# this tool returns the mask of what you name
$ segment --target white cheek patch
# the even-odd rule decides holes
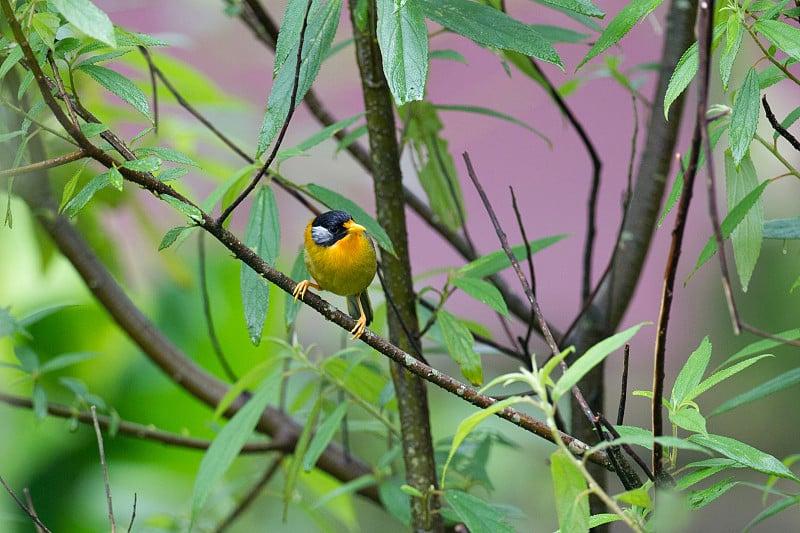
[[[311,228],[312,239],[317,245],[326,246],[333,244],[335,242],[335,238],[331,232],[325,228],[321,226],[315,226]]]

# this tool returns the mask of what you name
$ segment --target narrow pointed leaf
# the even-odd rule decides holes
[[[797,385],[800,381],[800,368],[794,368],[780,375],[728,400],[708,415],[709,417],[715,416],[760,399],[774,393]]]
[[[131,80],[115,71],[102,66],[86,64],[78,68],[91,77],[99,84],[109,91],[114,94],[140,112],[152,122],[153,118],[150,109],[148,100],[144,94]]]
[[[553,389],[553,393],[554,401],[556,401],[573,387],[585,375],[613,352],[623,346],[627,341],[631,339],[642,326],[649,323],[643,322],[607,338],[591,347],[572,364],[557,381]]]
[[[764,210],[762,202],[757,201],[747,213],[741,222],[733,231],[731,235],[735,262],[743,292],[747,292],[749,282],[756,265],[762,247],[764,226]],[[725,157],[725,166],[728,210],[731,210],[751,192],[759,186],[755,167],[749,155],[745,155],[737,167],[730,152],[726,150]]]
[[[350,403],[346,401],[339,404],[333,412],[332,411],[318,427],[303,457],[303,470],[309,472],[316,465],[317,461],[327,447],[336,432],[340,427]]]
[[[66,216],[72,218],[89,202],[96,192],[110,185],[109,173],[105,172],[95,177],[91,180],[64,206],[63,211]]]
[[[115,34],[113,25],[107,15],[89,0],[50,0],[49,4],[56,8],[69,22],[82,32],[89,36],[105,43],[112,47],[117,47]]]
[[[204,455],[196,478],[192,500],[190,531],[195,523],[202,508],[215,485],[219,481],[238,455],[241,449],[250,437],[261,414],[264,410],[273,392],[274,384],[266,380],[256,391],[250,399],[231,419],[221,430]]]
[[[689,441],[704,446],[757,471],[767,474],[789,479],[800,482],[796,476],[780,461],[771,455],[761,451],[737,440],[724,436],[709,434],[704,435],[696,434],[689,437]]]
[[[697,349],[694,350],[682,367],[675,380],[671,394],[670,403],[676,406],[679,406],[690,399],[687,395],[700,383],[710,361],[712,350],[712,346],[707,335],[701,342]]]
[[[332,0],[310,15],[302,49],[302,57],[295,106],[302,100],[319,72],[321,64],[327,54],[339,23],[342,4],[342,0]],[[297,50],[299,43],[296,43],[290,51],[286,60],[276,75],[268,100],[267,107],[258,140],[257,158],[261,156],[273,141],[277,133],[287,116],[290,108],[297,67]]]
[[[572,458],[566,455],[560,448],[550,456],[550,466],[554,492],[556,509],[559,524],[561,531],[577,532],[588,532],[590,511],[588,497],[588,488],[586,480],[575,465]]]
[[[484,46],[489,46],[505,50],[513,50],[558,66],[563,70],[563,65],[559,56],[550,43],[543,38],[531,27],[503,13],[488,6],[468,0],[419,0],[425,15],[435,22]]]
[[[292,51],[296,54],[297,45],[305,14],[308,7],[308,0],[290,0],[287,4],[280,26],[275,52],[275,61],[273,69],[273,75],[276,75],[283,66]],[[315,14],[318,10],[322,0],[313,0],[309,12],[309,18]]]
[[[583,59],[579,64],[576,70],[581,68],[584,64],[618,42],[639,22],[652,12],[655,8],[659,6],[662,0],[633,0],[622,9],[611,21],[608,26]]]
[[[760,92],[756,68],[751,67],[748,71],[743,82],[734,99],[729,130],[729,140],[734,164],[738,166],[748,152],[758,124],[760,108],[759,96]]]
[[[755,30],[763,35],[777,47],[794,59],[800,61],[800,29],[794,26],[775,20],[757,20],[754,25]]]
[[[505,521],[506,517],[505,513],[477,497],[459,490],[448,490],[443,493],[444,499],[453,509],[470,533],[512,533],[516,530]]]
[[[271,188],[262,185],[256,193],[245,233],[244,243],[266,262],[273,265],[278,255],[280,244],[280,229],[277,205]],[[253,345],[259,345],[269,306],[269,285],[267,281],[246,264],[242,263],[240,280],[242,299],[248,332]]]
[[[483,381],[483,374],[480,357],[474,348],[474,338],[466,324],[447,311],[439,310],[437,317],[437,322],[442,332],[448,353],[453,360],[458,364],[463,375],[474,385],[480,385]]]
[[[490,276],[502,270],[511,266],[511,262],[504,250],[500,249],[477,259],[460,268],[457,272],[458,275],[480,278]],[[568,236],[568,234],[561,234],[542,238],[530,242],[531,254],[534,254],[558,242]],[[515,258],[519,261],[524,261],[527,256],[527,250],[525,244],[517,245],[510,247]]]
[[[428,38],[424,15],[418,2],[411,0],[377,0],[377,37],[381,51],[384,74],[395,101],[398,106],[423,98],[428,72]]]
[[[695,387],[687,396],[687,400],[690,401],[722,381],[729,378],[762,359],[768,357],[773,357],[772,354],[761,354],[763,355],[753,357],[744,361],[741,361],[729,367],[714,373]]]
[[[501,293],[494,285],[479,278],[467,277],[460,277],[452,279],[452,284],[463,291],[467,294],[501,314],[507,317],[509,316],[507,305]]]
[[[790,239],[800,239],[800,217],[793,217],[795,218],[778,219],[774,219],[764,222],[763,231],[764,238],[785,240]]]

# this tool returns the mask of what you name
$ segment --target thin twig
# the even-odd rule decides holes
[[[623,358],[622,372],[620,390],[620,396],[618,406],[618,412],[616,422],[617,425],[622,425],[624,422],[624,417],[626,408],[627,392],[628,380],[630,344],[626,343],[624,347]]]
[[[113,426],[118,433],[136,438],[189,449],[206,450],[212,444],[210,440],[189,437],[157,429],[150,425],[139,424],[123,420],[113,420],[109,417],[104,415],[96,415],[100,427],[107,431]],[[47,414],[57,417],[77,421],[84,424],[93,424],[93,419],[91,413],[87,411],[80,411],[65,405],[54,403],[47,403]],[[263,453],[282,449],[286,447],[274,441],[270,443],[263,442],[246,444],[242,449],[242,453],[247,454]],[[0,392],[0,402],[16,407],[32,409],[33,405],[31,399]]]
[[[627,444],[623,443],[621,446],[632,459],[636,462],[651,481],[654,480],[654,475],[644,460]],[[616,429],[602,414],[598,414],[599,420],[610,434],[613,440],[614,439],[620,438],[620,434]]]
[[[107,466],[105,456],[102,433],[100,427],[97,417],[96,406],[92,404],[90,410],[92,417],[98,445],[101,467],[103,474],[106,498],[107,499],[109,519],[111,528],[111,533],[115,533],[116,527],[113,510],[112,498]]]
[[[215,529],[216,533],[223,533],[250,507],[278,470],[284,458],[284,454],[280,454],[273,459],[269,466],[260,477],[256,483],[250,488],[245,496]]]
[[[706,0],[701,0],[699,8],[698,26],[699,60],[696,80],[698,96],[695,111],[695,123],[690,152],[690,158],[684,176],[684,183],[676,214],[669,254],[665,271],[654,352],[653,383],[651,405],[651,418],[652,432],[654,439],[663,435],[663,415],[662,398],[664,394],[666,347],[667,334],[673,296],[674,285],[688,213],[698,168],[697,168],[706,122],[706,111],[708,99],[708,85],[710,66],[711,26],[711,15],[713,11]],[[660,484],[666,475],[663,458],[663,446],[654,440],[651,460],[655,482]],[[713,158],[709,154],[708,161]]]
[[[280,147],[288,129],[289,124],[297,106],[296,98],[298,93],[302,63],[302,54],[304,46],[305,35],[308,24],[308,19],[312,4],[312,0],[308,0],[302,25],[300,30],[293,85],[287,115],[276,138],[273,142],[272,150],[261,169],[250,183],[222,213],[217,220],[217,224],[222,224],[238,206],[252,191],[267,171],[276,157]]]
[[[27,505],[32,514],[38,518],[38,516],[29,490],[26,486],[23,491]],[[35,523],[37,533],[43,533],[44,530],[37,524]]]
[[[73,152],[57,157],[23,166],[5,170],[0,170],[0,179],[13,176],[18,176],[31,173],[39,172],[48,169],[64,165],[84,158],[88,155],[85,150],[80,149]]]
[[[199,283],[203,312],[210,342],[213,350],[221,367],[228,378],[232,382],[238,382],[238,377],[228,362],[215,331],[208,290],[206,270],[205,232],[201,232],[198,241]]]
[[[529,275],[531,290],[534,296],[537,294],[535,271],[531,248],[522,219],[521,213],[518,207],[516,196],[513,187],[509,187],[512,199],[512,206],[526,251],[526,257],[529,269]],[[535,322],[533,311],[531,318],[528,322],[526,333],[521,342],[521,348],[524,353],[530,353],[529,345]]]
[[[137,500],[137,496],[136,492],[134,492],[133,497],[133,504],[131,517],[128,528],[127,529],[127,533],[131,533],[135,518],[136,514]]]
[[[790,143],[795,150],[800,151],[800,141],[796,138],[785,128],[781,124],[773,113],[765,95],[762,95],[762,103],[768,120],[775,131],[782,137]]]
[[[18,506],[25,512],[35,525],[46,533],[52,533],[41,521],[35,513],[25,505],[12,490],[6,482],[4,478],[0,474],[0,482]]]

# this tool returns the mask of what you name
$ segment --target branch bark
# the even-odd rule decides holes
[[[384,76],[376,32],[376,4],[370,0],[367,9],[368,25],[361,29],[355,19],[357,0],[349,0],[356,53],[362,84],[366,122],[369,134],[370,158],[373,177],[377,219],[383,224],[395,248],[396,256],[382,251],[381,259],[386,295],[393,303],[388,314],[389,337],[391,342],[405,351],[414,354],[419,344],[419,335],[416,302],[411,277],[402,183],[392,97]],[[438,512],[439,502],[432,490],[438,487],[425,382],[398,363],[392,363],[391,368],[401,425],[404,458],[407,483],[431,498],[411,497],[412,526],[415,531],[443,531],[443,522]]]

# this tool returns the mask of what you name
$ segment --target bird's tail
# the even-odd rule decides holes
[[[370,299],[367,291],[363,291],[359,295],[347,296],[347,302],[348,314],[355,319],[360,319],[360,313],[358,304],[359,298],[366,318],[366,326],[370,325],[373,319],[373,311]]]

